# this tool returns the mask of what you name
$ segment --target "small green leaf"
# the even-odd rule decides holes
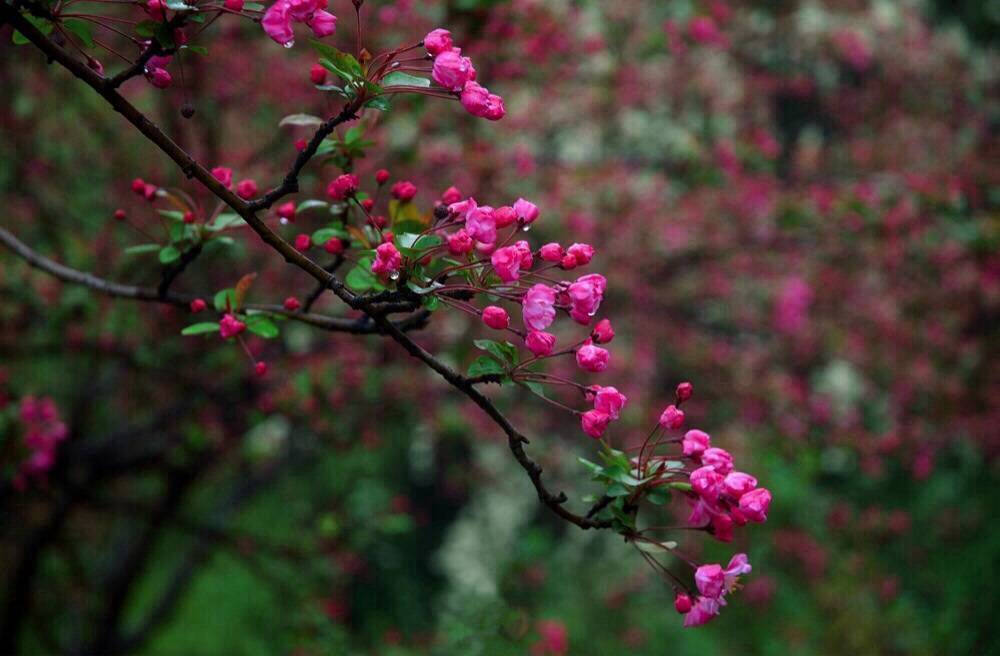
[[[382,87],[407,86],[427,88],[431,86],[431,81],[427,78],[415,76],[401,71],[394,71],[385,76],[382,81]]]
[[[247,319],[246,324],[249,331],[261,337],[269,339],[279,336],[279,330],[277,325],[269,318],[263,315],[255,315]]]
[[[476,359],[470,366],[467,372],[468,377],[476,377],[484,375],[504,375],[506,372],[502,365],[493,358],[484,355]]]
[[[49,35],[53,29],[53,24],[48,20],[30,15],[27,15],[23,17],[45,35]],[[16,45],[23,45],[29,43],[28,39],[18,31],[14,31],[12,37],[12,42]]]
[[[327,208],[330,204],[325,201],[312,199],[314,200],[307,200],[300,203],[296,208],[296,213],[301,213],[308,210],[316,208]]]
[[[359,126],[353,126],[345,132],[343,141],[345,145],[350,145],[360,140],[364,133],[364,129]]]
[[[654,487],[644,497],[651,503],[655,505],[663,505],[669,501],[671,496],[668,490],[664,489],[661,487]]]
[[[236,214],[231,213],[219,214],[214,221],[208,226],[208,229],[214,231],[220,231],[230,227],[246,224],[243,218]]]
[[[223,312],[227,311],[227,299],[228,301],[228,309],[235,309],[236,305],[235,290],[231,288],[227,288],[216,293],[213,299],[213,304],[217,312]]]
[[[158,21],[148,20],[144,20],[135,25],[135,32],[140,36],[146,37],[148,38],[154,36],[159,25]]]
[[[129,247],[124,250],[123,253],[129,255],[147,253],[159,251],[162,247],[160,244],[154,244],[143,244]]]
[[[341,228],[328,227],[326,228],[322,228],[314,232],[312,236],[312,243],[317,246],[322,246],[326,244],[326,242],[335,237],[344,240],[350,239],[347,232]]]
[[[346,81],[351,82],[359,81],[363,76],[363,71],[360,64],[354,56],[314,39],[310,39],[311,45],[321,57],[320,64]]]
[[[323,124],[323,119],[316,116],[303,113],[298,113],[285,116],[279,123],[279,127],[290,125],[298,127],[317,127]]]
[[[366,106],[383,112],[391,110],[391,103],[389,99],[385,97],[376,97],[366,102]]]
[[[476,347],[489,353],[499,362],[503,364],[512,365],[518,363],[518,354],[517,347],[508,342],[501,343],[494,340],[480,339],[473,342]]]
[[[345,284],[353,290],[359,292],[367,291],[373,288],[377,282],[376,276],[370,271],[371,262],[371,258],[364,258],[353,268],[349,271],[345,279]]]
[[[90,24],[82,20],[70,18],[62,21],[62,25],[69,31],[81,39],[81,40],[87,48],[93,48],[95,44],[91,31]]]
[[[208,51],[205,46],[195,45],[185,45],[183,48],[197,54],[204,56],[208,56]]]
[[[180,258],[181,252],[175,247],[171,245],[168,245],[159,250],[159,261],[163,264],[168,264]]]
[[[184,328],[181,332],[182,335],[186,336],[210,333],[219,331],[219,324],[216,322],[202,322],[190,325]]]
[[[265,5],[261,3],[252,2],[248,2],[243,5],[243,10],[258,11],[262,11],[265,7]]]

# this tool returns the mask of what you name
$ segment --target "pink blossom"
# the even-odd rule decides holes
[[[724,476],[733,470],[733,463],[731,454],[724,449],[713,447],[705,450],[701,457],[702,463],[712,467],[720,474]]]
[[[555,306],[556,294],[552,288],[544,284],[540,283],[530,288],[525,294],[522,300],[522,307],[524,324],[529,330],[541,331],[546,329],[553,321],[555,317]]]
[[[599,274],[591,274],[579,278],[568,287],[567,292],[571,305],[570,317],[582,325],[588,324],[596,313],[601,303],[606,285],[606,279]]]
[[[565,625],[561,622],[553,620],[539,621],[537,629],[540,636],[540,640],[536,645],[537,649],[533,649],[533,653],[545,656],[565,656],[569,650],[569,643],[568,634]]]
[[[149,68],[145,73],[146,78],[152,86],[161,89],[168,88],[172,83],[172,77],[170,73],[163,68]]]
[[[528,333],[525,339],[525,343],[528,349],[537,357],[543,357],[551,354],[555,346],[556,342],[555,336],[550,333],[534,330]]]
[[[718,500],[719,496],[723,489],[723,476],[718,473],[710,466],[703,466],[693,471],[690,475],[690,480],[693,490],[703,499],[710,504],[715,504]]]
[[[324,245],[324,250],[328,253],[336,255],[342,253],[345,248],[344,242],[340,239],[336,237],[332,237],[326,241]]]
[[[227,188],[231,187],[232,181],[232,170],[225,167],[216,167],[211,170],[212,175]]]
[[[722,597],[724,589],[725,579],[725,575],[721,564],[706,564],[697,568],[694,576],[696,585],[700,593],[706,597],[718,599]]]
[[[533,265],[533,258],[532,249],[526,240],[519,240],[514,245],[521,257],[520,264],[520,268],[525,270],[530,269]]]
[[[699,458],[710,445],[710,436],[701,430],[693,429],[686,432],[682,442],[683,454],[686,456]]]
[[[428,33],[424,38],[423,42],[426,50],[430,55],[435,56],[452,48],[453,44],[450,31],[442,28],[437,28]]]
[[[619,392],[615,387],[599,387],[595,395],[594,402],[594,408],[609,415],[613,419],[618,419],[620,413],[627,401],[627,397]]]
[[[307,251],[311,246],[311,239],[309,235],[304,233],[296,235],[294,242],[294,246],[298,251],[303,252]]]
[[[684,627],[693,627],[702,625],[712,620],[720,612],[720,605],[718,601],[714,599],[706,597],[699,597],[691,611],[686,614],[684,623]]]
[[[583,413],[581,417],[581,424],[583,429],[586,434],[596,439],[601,437],[606,429],[608,424],[612,420],[609,415],[597,409],[593,409]]]
[[[461,229],[447,236],[447,243],[449,251],[452,255],[459,255],[471,252],[474,246],[473,241],[465,229]]]
[[[489,206],[475,206],[468,210],[465,218],[466,222],[465,229],[472,238],[479,242],[486,244],[491,244],[495,243],[497,238],[495,222],[493,218],[493,208]]]
[[[281,219],[288,222],[294,222],[296,211],[296,206],[294,202],[289,201],[279,206],[276,210],[277,216]]]
[[[467,220],[469,213],[478,207],[476,200],[472,197],[470,197],[464,200],[457,200],[448,204],[448,209],[451,214],[455,216],[457,221],[463,221]],[[460,195],[457,189],[455,189],[456,195]],[[448,191],[445,192],[447,195]]]
[[[189,307],[192,313],[198,313],[206,309],[207,305],[205,301],[201,298],[197,298],[192,300]]]
[[[606,349],[593,345],[591,341],[587,340],[576,352],[576,361],[579,367],[587,372],[598,373],[604,371],[608,365],[610,354]]]
[[[484,323],[491,328],[500,330],[505,329],[509,326],[510,319],[508,313],[502,308],[498,306],[489,306],[483,309],[482,318]]]
[[[460,190],[453,186],[451,186],[443,192],[440,199],[442,203],[449,206],[460,201],[462,197]]]
[[[530,224],[537,220],[540,214],[538,207],[533,203],[522,198],[520,198],[514,203],[513,207],[519,218],[524,221],[525,224]]]
[[[672,404],[663,410],[659,419],[659,424],[664,428],[669,430],[678,429],[683,426],[685,415],[683,411]]]
[[[752,571],[752,567],[749,563],[746,553],[737,553],[732,557],[724,571],[725,579],[725,590],[731,593],[737,586],[739,577]]]
[[[376,249],[376,259],[372,262],[371,271],[377,275],[381,276],[390,275],[398,270],[402,263],[402,256],[392,242],[387,242],[379,245]]]
[[[517,214],[511,206],[503,206],[494,209],[493,215],[495,224],[497,228],[503,228],[513,224],[517,221]],[[527,242],[518,242],[522,244]]]
[[[714,538],[722,542],[732,542],[734,534],[734,520],[727,514],[723,512],[718,512],[712,515],[711,522],[711,533]]]
[[[330,35],[335,31],[337,18],[323,9],[327,4],[325,0],[278,0],[266,10],[260,24],[268,36],[281,45],[288,46],[294,42],[294,34],[291,24],[293,20],[307,24],[313,31],[314,35],[321,38]]]
[[[391,191],[391,195],[398,200],[402,202],[407,202],[413,199],[417,192],[417,187],[412,182],[406,181],[399,181],[392,186]]]
[[[255,181],[250,179],[246,179],[239,182],[236,187],[237,195],[244,200],[248,200],[254,197],[258,192],[258,187]]]
[[[501,247],[492,253],[491,260],[494,270],[502,281],[506,283],[512,282],[519,279],[519,270],[521,262],[521,253],[516,246]]]
[[[563,249],[558,243],[552,242],[553,243],[548,243],[542,246],[540,250],[540,255],[543,260],[549,262],[559,262],[563,257]]]
[[[327,71],[320,63],[314,63],[310,69],[310,81],[316,85],[325,85],[327,78]]]
[[[595,343],[603,344],[611,342],[615,335],[611,322],[607,319],[603,319],[597,323],[592,333],[592,337]]]
[[[329,183],[326,190],[327,195],[333,200],[342,201],[349,197],[354,195],[358,190],[360,185],[360,181],[357,175],[351,174],[342,174]]]
[[[490,94],[489,90],[473,81],[469,81],[465,85],[461,92],[460,101],[463,107],[471,114],[478,117],[484,117],[489,110],[489,98]]]
[[[591,246],[587,244],[578,243],[574,243],[567,249],[567,253],[573,256],[576,261],[577,265],[583,266],[590,263],[596,250]]]
[[[676,611],[681,614],[686,614],[692,609],[692,603],[691,598],[686,594],[680,593],[675,596],[674,605]]]
[[[297,298],[293,296],[289,296],[284,300],[283,305],[285,309],[289,311],[293,311],[297,310],[301,307],[301,303]]]
[[[693,394],[693,385],[689,382],[681,382],[677,387],[675,393],[678,403],[688,400]]]
[[[748,520],[756,522],[765,522],[771,501],[771,493],[765,488],[757,488],[742,495],[739,501],[739,508],[741,512]]]
[[[434,61],[432,71],[432,79],[441,86],[453,92],[461,92],[469,79],[472,67],[470,58],[461,56],[461,50],[457,48],[452,48],[438,54]]]
[[[724,42],[724,38],[718,29],[713,19],[707,16],[700,16],[692,19],[688,25],[688,33],[693,40],[699,43],[709,45],[722,45]]]
[[[238,319],[230,313],[226,313],[219,322],[220,334],[223,339],[227,339],[235,336],[243,332],[246,328],[246,324]]]
[[[746,493],[756,488],[757,484],[756,478],[746,473],[733,471],[725,476],[724,484],[727,494],[738,500]]]

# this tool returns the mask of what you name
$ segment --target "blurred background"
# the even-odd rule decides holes
[[[430,28],[446,26],[509,111],[499,124],[473,119],[454,104],[423,98],[399,99],[389,113],[368,112],[361,124],[371,144],[355,168],[368,188],[377,167],[414,182],[425,209],[451,184],[495,206],[525,196],[543,208],[531,241],[592,242],[610,286],[604,309],[617,328],[611,367],[601,379],[629,396],[629,408],[609,436],[644,435],[681,380],[694,383],[687,425],[704,429],[775,494],[768,524],[750,526],[726,546],[692,532],[676,536],[690,553],[715,562],[745,550],[755,569],[719,618],[703,628],[683,630],[669,589],[621,539],[568,526],[541,506],[497,429],[471,404],[382,338],[333,335],[288,322],[279,339],[249,344],[272,368],[268,377],[254,378],[240,349],[216,340],[178,336],[191,319],[182,309],[116,300],[54,280],[0,249],[0,652],[174,654],[598,654],[997,654],[995,569],[1000,563],[1000,529],[993,527],[1000,441],[1000,121],[997,44],[1000,3],[928,1],[461,0],[368,2],[363,15],[369,51],[415,42]],[[161,229],[156,212],[128,188],[134,176],[205,197],[94,94],[27,46],[15,46],[9,28],[0,28],[0,224],[46,256],[112,280],[156,286],[161,271],[154,257],[121,253]],[[276,126],[287,113],[329,114],[340,105],[308,81],[314,58],[305,42],[283,51],[250,22],[223,17],[200,40],[209,53],[182,55],[184,79],[163,92],[133,79],[124,91],[204,163],[226,165],[264,187],[277,182],[306,129]],[[530,453],[574,503],[597,490],[575,458],[592,456],[596,446],[568,416],[506,390],[491,393],[532,439]],[[259,272],[249,300],[274,303],[313,288],[306,276],[283,265],[249,233],[237,232],[233,246],[206,252],[174,287],[188,294],[231,287],[245,272]],[[476,357],[470,342],[484,330],[456,313],[439,311],[417,340],[458,366]],[[38,423],[67,433],[45,475],[21,477],[25,404]],[[316,197],[338,171],[334,164],[310,167],[298,199]],[[355,43],[350,3],[331,0],[341,22],[333,44]],[[280,230],[287,238],[319,228],[322,219],[305,214]],[[322,298],[316,310],[343,314],[335,298]],[[140,229],[110,220],[120,206]],[[197,110],[189,121],[179,111],[186,101]]]

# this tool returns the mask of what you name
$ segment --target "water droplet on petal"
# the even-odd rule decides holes
[[[526,232],[525,233],[530,231],[530,224],[527,224],[522,227],[522,232]]]
[[[294,45],[294,40],[291,40],[282,45],[284,46],[282,47],[288,48],[292,48]]]
[[[395,281],[399,279],[400,275],[398,271],[394,271],[390,273],[390,279]]]
[[[288,218],[282,217],[278,220],[281,225],[285,225],[289,224]]]

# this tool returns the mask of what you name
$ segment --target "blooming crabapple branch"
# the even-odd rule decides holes
[[[298,267],[319,281],[327,284],[336,295],[353,309],[361,310],[372,319],[377,327],[391,337],[412,355],[423,362],[480,406],[503,431],[508,439],[508,445],[516,460],[527,473],[541,501],[562,518],[584,529],[613,527],[611,520],[595,520],[573,513],[562,506],[568,500],[564,493],[554,494],[547,489],[541,479],[542,468],[528,457],[521,445],[529,441],[517,431],[491,401],[478,391],[468,379],[450,368],[414,342],[394,323],[385,317],[387,312],[372,304],[371,300],[357,295],[347,289],[341,281],[318,264],[298,251],[265,224],[256,214],[256,207],[238,197],[114,89],[107,88],[102,77],[53,42],[14,9],[3,5],[0,16],[9,20],[19,32],[52,60],[57,62],[91,87],[145,136],[173,160],[188,177],[193,177],[244,219],[262,240],[283,256],[286,262]],[[342,116],[345,122],[356,110],[351,102],[334,120]],[[136,288],[128,288],[133,294],[120,294],[127,297],[138,298]],[[313,137],[314,152],[321,138]]]
[[[161,293],[159,288],[142,287],[117,283],[58,263],[37,253],[4,228],[0,228],[0,243],[27,262],[31,266],[47,273],[62,281],[81,285],[110,296],[141,301],[156,302],[181,307],[188,307],[198,296],[171,292]],[[328,331],[358,334],[378,334],[382,330],[365,316],[360,319],[347,319],[306,312],[290,311],[280,305],[266,304],[246,304],[246,308],[275,314]],[[405,318],[397,321],[395,325],[402,331],[422,328],[431,314],[425,310],[420,310]]]

